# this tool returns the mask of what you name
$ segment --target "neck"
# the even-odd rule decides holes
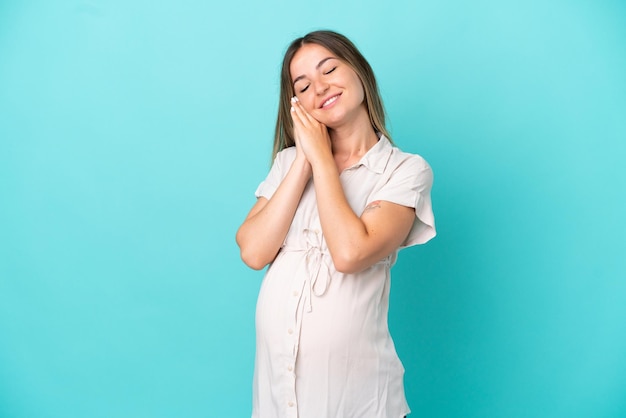
[[[349,124],[329,129],[329,133],[332,145],[332,151],[336,161],[341,161],[358,160],[372,147],[376,144],[379,138],[371,125],[367,112],[364,112],[364,117],[361,117]]]

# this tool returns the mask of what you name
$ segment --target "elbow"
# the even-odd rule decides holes
[[[241,259],[246,265],[254,270],[260,270],[264,268],[269,262],[258,254],[251,253],[241,248],[240,255]]]
[[[355,274],[365,269],[352,264],[347,263],[345,264],[335,264],[335,268],[339,273],[348,274]]]
[[[246,245],[246,240],[244,239],[241,229],[237,231],[236,238],[236,242],[240,250],[240,257],[243,262],[249,267],[255,270],[261,270],[267,263],[263,264],[259,256],[258,257],[258,252],[252,251],[250,245]]]
[[[261,270],[275,259],[276,254],[270,254],[266,247],[259,247],[258,243],[252,242],[245,239],[239,231],[236,236],[236,242],[240,249],[240,257],[247,266],[255,270]]]
[[[351,252],[347,251],[341,254],[337,254],[332,257],[335,268],[338,272],[346,274],[352,274],[357,273],[368,267],[365,265],[364,260],[360,259],[357,255]]]

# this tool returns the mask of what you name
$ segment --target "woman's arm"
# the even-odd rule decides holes
[[[292,115],[296,136],[305,155],[312,168],[318,208],[323,233],[336,269],[341,272],[352,273],[364,270],[387,256],[401,245],[409,233],[415,218],[415,209],[385,201],[371,202],[360,216],[354,213],[347,200],[340,181],[338,169],[334,160],[326,127],[314,118],[297,102],[293,102],[294,108]]]
[[[258,271],[274,260],[286,236],[301,198],[303,191],[311,176],[311,167],[304,157],[299,153],[277,190],[269,200],[263,197],[259,198],[238,230],[236,236],[236,241],[239,247],[242,260],[250,267]]]
[[[376,201],[369,204],[360,217],[356,215],[348,203],[339,179],[339,175],[334,160],[325,158],[315,162],[313,169],[318,208],[322,229],[334,263],[337,270],[346,273],[353,273],[364,270],[387,256],[399,247],[408,235],[415,218],[415,212],[412,208],[385,201]]]

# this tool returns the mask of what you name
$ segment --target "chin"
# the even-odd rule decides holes
[[[341,124],[340,122],[336,121],[332,120],[334,121],[319,121],[322,123],[329,129],[334,129],[340,126]]]
[[[337,126],[342,125],[345,121],[345,115],[323,115],[326,117],[320,117],[318,120],[326,126],[331,129]]]

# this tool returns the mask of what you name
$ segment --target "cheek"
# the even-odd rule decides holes
[[[306,111],[310,113],[314,110],[315,106],[315,99],[314,95],[309,93],[309,91],[306,92],[298,95],[298,98],[300,102]]]
[[[365,91],[361,82],[360,79],[356,78],[353,82],[354,82],[354,88],[355,92],[357,92],[356,96],[358,97],[360,101],[364,101],[365,99]]]

